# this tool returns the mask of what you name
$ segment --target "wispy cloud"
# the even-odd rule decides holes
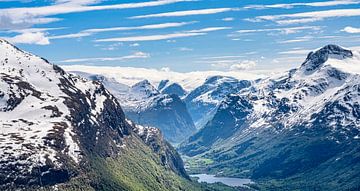
[[[133,43],[128,46],[133,47],[137,47],[141,45],[138,43]]]
[[[101,45],[97,44],[96,47],[100,47],[101,50],[112,51],[119,49],[119,47],[123,46],[124,44],[120,42],[116,42],[118,43],[114,43],[109,45]]]
[[[166,40],[178,38],[189,37],[205,35],[209,32],[217,31],[222,30],[233,29],[230,27],[207,27],[209,28],[205,28],[199,29],[186,31],[168,34],[153,35],[141,36],[135,36],[125,37],[111,38],[94,40],[97,42],[128,42],[147,41],[151,41]]]
[[[278,41],[279,44],[284,44],[293,43],[304,42],[312,40],[314,37],[312,36],[303,36],[301,37],[297,37],[293,39]]]
[[[82,58],[70,59],[59,61],[57,62],[62,63],[69,63],[86,62],[96,62],[113,61],[122,61],[131,59],[148,58],[150,57],[150,54],[142,52],[136,52],[130,55],[119,57],[107,57],[89,58]]]
[[[232,17],[227,17],[220,20],[225,21],[234,21],[236,19]]]
[[[257,29],[239,30],[235,32],[240,33],[250,33],[267,32],[280,32],[282,34],[291,34],[301,32],[305,30],[319,30],[323,27],[317,26],[302,26],[300,27],[295,27],[279,28],[275,28],[261,29]]]
[[[196,23],[196,21],[191,21],[193,22],[181,22],[165,23],[146,25],[139,26],[123,27],[118,27],[89,29],[84,30],[77,33],[54,36],[49,37],[49,39],[55,39],[74,38],[78,38],[83,37],[90,36],[97,33],[106,32],[120,31],[139,30],[159,29],[171,28],[174,27],[179,27],[190,24]]]
[[[245,60],[243,61],[239,62],[241,63],[236,63],[231,65],[230,68],[231,71],[248,70],[253,68],[256,67],[257,63],[257,62],[250,60]]]
[[[113,38],[101,39],[95,40],[95,42],[124,42],[151,41],[165,40],[179,38],[197,36],[204,35],[207,33],[193,33],[185,32],[183,33],[178,33],[166,34],[156,35],[140,36],[122,37],[117,38]]]
[[[332,1],[315,2],[305,3],[296,3],[278,4],[260,5],[252,5],[246,6],[243,8],[248,9],[264,9],[281,8],[288,9],[296,7],[304,6],[313,7],[323,7],[330,6],[345,5],[349,5],[360,4],[360,2],[359,1],[351,0],[336,0]]]
[[[183,52],[189,51],[193,51],[193,49],[191,48],[185,47],[181,47],[177,49],[180,51],[184,51]]]
[[[360,28],[357,28],[348,26],[346,27],[341,31],[353,34],[360,33]]]
[[[14,44],[33,44],[42,45],[46,45],[50,44],[49,39],[47,38],[45,33],[41,32],[36,32],[30,33],[32,32],[27,32],[11,37],[1,37],[3,38]]]
[[[296,50],[292,50],[279,52],[278,54],[293,55],[307,55],[308,53],[312,51],[313,50],[303,49],[300,49]]]
[[[144,2],[128,3],[108,5],[89,5],[92,4],[97,3],[100,1],[90,0],[71,1],[65,0],[59,0],[56,4],[47,6],[33,7],[11,8],[4,9],[0,9],[0,28],[7,29],[23,28],[31,26],[35,24],[42,24],[49,23],[62,20],[58,18],[54,18],[48,17],[56,15],[80,12],[95,11],[115,9],[127,9],[158,6],[182,2],[195,1],[193,0],[161,0]]]
[[[229,59],[238,58],[242,58],[246,56],[234,55],[229,55],[227,56],[220,56],[206,57],[200,58],[203,60],[209,60],[224,59]]]
[[[247,19],[245,20],[255,22],[268,21],[272,21],[282,25],[291,24],[307,23],[311,22],[320,21],[326,19],[338,17],[349,17],[360,16],[360,9],[332,9],[334,10],[317,11],[307,12],[303,12],[292,14],[271,15],[259,16],[251,19]]]
[[[116,27],[106,28],[88,29],[81,32],[88,33],[94,33],[105,32],[118,31],[137,30],[156,29],[163,29],[167,28],[180,27],[182,26],[192,24],[197,22],[195,21],[191,21],[193,22],[179,22],[165,23],[146,25],[141,26],[123,27]]]
[[[222,30],[225,30],[232,29],[232,27],[209,27],[207,28],[206,28],[194,30],[186,31],[188,32],[195,33],[210,32]]]
[[[79,33],[76,33],[61,35],[47,37],[50,39],[62,39],[73,38],[77,38],[84,37],[92,35],[92,33],[88,33],[83,32]]]
[[[232,11],[239,10],[236,8],[215,8],[211,9],[203,9],[195,10],[179,11],[162,13],[154,14],[143,15],[130,17],[130,19],[137,19],[146,18],[165,17],[180,17],[184,16],[201,15],[205,15],[214,14]]]
[[[354,43],[359,41],[360,37],[358,36],[347,35],[343,36],[325,35],[305,35],[307,36],[302,36],[296,37],[292,39],[278,41],[277,43],[282,44],[293,43],[306,42],[311,41],[311,42],[316,44],[321,43],[322,46],[325,43],[329,43],[329,38],[330,40],[330,41],[341,42],[343,43],[348,42]],[[314,42],[317,41],[316,43]]]
[[[253,60],[249,60],[239,59],[245,57],[246,56],[219,56],[217,57],[208,57],[200,58],[202,59],[195,62],[199,63],[210,64],[211,67],[220,69],[224,69],[232,71],[249,70],[255,68],[257,64],[257,62]]]
[[[59,27],[55,28],[27,28],[21,29],[5,30],[0,32],[15,33],[28,33],[41,32],[45,32],[49,31],[58,30],[66,29],[66,27]]]

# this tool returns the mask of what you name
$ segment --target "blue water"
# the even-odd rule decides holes
[[[195,175],[190,175],[191,177],[195,177],[199,178],[198,181],[199,182],[213,183],[220,182],[226,185],[234,187],[237,186],[245,186],[245,184],[249,184],[254,183],[249,179],[236,178],[226,177],[216,177],[215,175],[201,174],[193,174]]]

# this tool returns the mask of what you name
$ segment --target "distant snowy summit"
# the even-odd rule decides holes
[[[90,74],[81,72],[76,72],[76,73],[89,79],[96,80],[104,84],[107,89],[119,100],[124,111],[127,117],[139,124],[144,126],[153,127],[160,129],[167,140],[174,144],[177,144],[184,140],[196,131],[194,124],[185,104],[178,94],[171,92],[172,87],[177,86],[172,84],[168,84],[161,88],[156,88],[147,80],[143,80],[131,86],[124,85],[118,82],[113,78],[107,78],[106,76]],[[178,87],[182,90],[181,86],[177,85]]]
[[[161,80],[158,86],[158,90],[163,93],[171,95],[172,94],[174,94],[180,97],[182,97],[186,95],[187,93],[187,91],[179,84],[175,82],[173,83],[169,81],[171,80]]]
[[[201,128],[212,118],[216,108],[221,101],[229,94],[238,92],[242,89],[250,86],[251,82],[247,80],[239,80],[235,78],[231,77],[223,76],[213,76],[206,79],[204,83],[187,94],[184,98],[185,103],[186,103],[191,116],[195,123],[197,128]]]

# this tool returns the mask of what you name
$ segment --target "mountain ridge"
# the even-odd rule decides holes
[[[196,130],[185,104],[179,96],[175,94],[168,94],[164,92],[161,92],[156,88],[147,80],[143,80],[135,84],[130,87],[120,83],[112,78],[108,78],[104,76],[77,72],[78,74],[90,79],[97,80],[103,83],[109,90],[112,93],[122,102],[122,106],[128,118],[141,125],[146,126],[159,128],[162,132],[167,140],[173,144],[177,144],[192,134]]]
[[[301,66],[282,75],[266,78],[235,94],[228,95],[225,100],[221,102],[213,118],[207,123],[205,127],[182,144],[178,150],[182,153],[199,159],[204,158],[213,162],[201,168],[208,173],[220,172],[224,175],[240,177],[250,177],[260,184],[264,190],[272,188],[285,189],[305,189],[302,184],[307,185],[306,190],[321,189],[357,189],[359,180],[358,175],[360,167],[359,156],[360,144],[358,140],[360,129],[359,85],[360,75],[341,71],[332,65],[340,63],[360,63],[360,54],[334,45],[328,45],[310,54]]]
[[[43,189],[74,190],[106,190],[110,189],[125,190],[173,190],[190,189],[200,190],[198,186],[190,181],[182,165],[182,160],[173,147],[163,140],[160,132],[137,126],[127,120],[118,100],[100,83],[67,73],[59,67],[42,58],[23,51],[4,40],[0,40],[0,126],[1,130],[0,139],[0,188],[6,190],[20,189],[33,190]],[[142,133],[138,132],[142,129]]]

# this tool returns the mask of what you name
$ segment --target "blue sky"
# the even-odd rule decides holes
[[[44,57],[54,63],[62,65],[124,66],[161,69],[168,68],[173,71],[185,72],[203,70],[237,71],[256,70],[271,70],[281,68],[289,68],[299,66],[309,51],[327,44],[333,43],[348,47],[360,46],[360,0],[315,1],[297,0],[288,1],[272,0],[263,1],[255,0],[155,0],[45,0],[41,1],[23,0],[0,0],[0,37],[8,40],[21,48]]]

